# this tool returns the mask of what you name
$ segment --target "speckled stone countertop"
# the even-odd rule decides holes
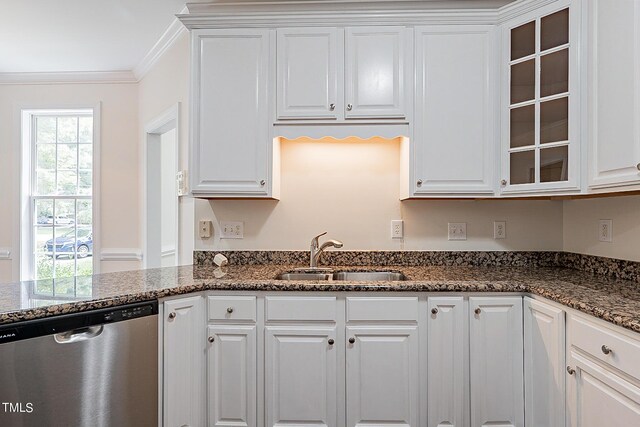
[[[466,292],[496,292],[529,293],[541,296],[640,333],[640,282],[598,276],[572,269],[555,267],[402,266],[346,267],[332,266],[333,271],[347,270],[372,270],[401,271],[407,276],[407,281],[387,282],[292,281],[276,280],[279,273],[293,270],[300,265],[234,265],[218,269],[207,266],[194,266],[111,273],[79,278],[28,282],[0,285],[0,325],[14,322],[94,309],[207,290],[272,291],[307,291],[322,292],[355,291]]]

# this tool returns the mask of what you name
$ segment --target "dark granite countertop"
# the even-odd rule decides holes
[[[317,292],[356,291],[465,292],[510,292],[535,294],[640,333],[640,283],[594,275],[573,269],[556,267],[493,267],[421,266],[332,267],[333,271],[345,270],[371,270],[402,271],[409,280],[400,282],[276,281],[278,273],[292,270],[299,266],[285,265],[235,265],[218,269],[207,266],[191,266],[110,273],[72,279],[33,281],[0,285],[0,325],[21,321],[118,305],[207,290],[272,291],[312,291]]]

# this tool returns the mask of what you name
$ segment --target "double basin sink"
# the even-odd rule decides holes
[[[279,274],[277,278],[281,280],[302,281],[306,280],[317,281],[366,281],[370,282],[381,281],[402,281],[407,279],[403,273],[390,271],[340,271],[338,272],[324,271],[313,272],[309,271],[302,271],[298,272],[291,272]]]

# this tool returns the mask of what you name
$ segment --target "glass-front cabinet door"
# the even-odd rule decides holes
[[[503,146],[501,186],[503,194],[579,190],[579,121],[577,44],[578,28],[577,11],[571,2],[563,2],[562,6],[554,5],[517,18],[503,26],[503,61],[505,75],[503,93]]]

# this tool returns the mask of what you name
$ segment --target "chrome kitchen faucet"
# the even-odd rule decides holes
[[[327,232],[324,232],[314,237],[311,241],[310,248],[310,268],[318,268],[317,266],[318,260],[323,251],[329,247],[341,248],[344,244],[340,241],[336,240],[328,240],[319,247],[319,238],[322,236],[327,234]]]

